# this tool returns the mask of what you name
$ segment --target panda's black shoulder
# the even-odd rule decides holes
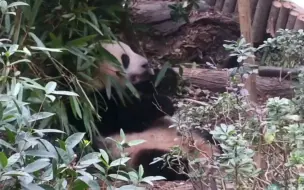
[[[240,67],[240,64],[237,60],[238,57],[236,56],[229,56],[225,58],[222,63],[220,67],[223,68],[229,69],[237,67]]]
[[[174,95],[177,93],[180,77],[178,73],[174,70],[172,68],[168,68],[165,72],[164,76],[161,79],[158,83],[156,87],[155,84],[158,79],[161,69],[154,69],[154,74],[149,81],[145,81],[135,85],[135,87],[140,93],[145,94],[147,95],[156,93],[159,94],[170,96]]]
[[[132,102],[126,102],[125,105],[119,104],[118,105],[111,102],[111,106],[108,106],[108,111],[101,113],[102,117],[102,127],[98,130],[104,135],[111,135],[119,132],[122,127],[125,133],[142,132],[150,128],[152,123],[156,120],[167,115],[173,116],[175,109],[173,102],[168,96],[162,95],[151,95],[145,94],[139,99],[134,98]]]
[[[163,156],[168,153],[171,148],[172,147],[164,147],[164,149],[143,149],[137,153],[137,158],[132,158],[135,159],[137,163],[134,163],[134,165],[142,165],[145,171],[144,176],[161,176],[165,177],[167,181],[172,181],[181,180],[181,181],[189,179],[188,175],[181,173],[175,172],[179,170],[180,165],[181,161],[184,167],[185,172],[189,169],[188,166],[189,163],[187,159],[176,160],[170,159],[170,164],[171,168],[168,167],[168,164],[161,160],[155,163],[151,164],[154,160],[154,158],[159,158]],[[150,142],[148,143],[152,143],[154,142]]]
[[[125,91],[128,93],[124,95],[124,100],[122,103],[120,94],[113,87],[111,91],[112,96],[108,99],[106,90],[102,89],[89,95],[94,105],[98,104],[98,113],[101,117],[101,121],[95,119],[94,123],[101,135],[108,136],[119,132],[122,127],[125,133],[137,132],[141,132],[151,127],[151,123],[158,119],[167,115],[172,116],[175,112],[176,109],[172,100],[168,94],[173,93],[177,88],[178,76],[172,69],[168,69],[163,79],[155,89],[154,85],[158,74],[161,70],[157,70],[151,80],[139,83],[134,86],[140,95],[140,98],[136,98],[130,90]],[[67,111],[70,122],[73,125],[80,131],[86,131],[82,119],[76,119],[69,104],[67,106]]]

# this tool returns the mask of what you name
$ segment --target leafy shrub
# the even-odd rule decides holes
[[[91,75],[92,71],[96,66],[96,60],[104,59],[106,55],[101,48],[94,48],[94,44],[97,40],[104,39],[117,39],[109,27],[113,28],[118,26],[121,21],[120,15],[126,11],[122,5],[123,0],[115,1],[85,1],[81,0],[63,1],[53,1],[45,2],[41,0],[27,0],[23,2],[17,2],[13,0],[1,1],[1,35],[9,39],[8,45],[15,44],[21,49],[31,54],[21,55],[12,58],[11,63],[17,60],[32,57],[23,64],[13,66],[25,76],[32,78],[42,78],[41,83],[47,84],[51,79],[56,82],[59,89],[68,89],[78,93],[79,97],[70,97],[69,99],[75,111],[76,116],[82,118],[90,138],[96,133],[96,128],[94,124],[88,121],[98,117],[93,104],[86,94],[85,90],[92,87],[86,85],[85,81],[92,80]],[[56,114],[44,127],[51,127],[51,122],[56,126],[60,126],[62,130],[70,134],[76,130],[68,123],[66,116],[64,104],[62,102],[66,97],[56,99],[54,107],[47,106]],[[118,90],[122,90],[119,86],[115,86]],[[62,118],[57,118],[58,114]]]
[[[176,123],[174,126],[180,128],[186,137],[189,128],[197,128],[206,130],[210,130],[216,140],[220,143],[224,153],[220,155],[214,155],[214,160],[209,163],[213,169],[212,176],[216,181],[216,185],[220,188],[247,189],[299,189],[303,188],[303,139],[303,80],[304,73],[298,75],[298,82],[295,88],[295,97],[290,99],[275,97],[268,99],[265,104],[259,105],[254,105],[248,104],[247,93],[242,93],[243,85],[236,79],[247,73],[246,69],[239,69],[244,66],[232,70],[231,81],[229,88],[230,92],[223,93],[216,97],[212,97],[206,102],[186,99],[186,103],[180,101],[178,104],[181,110],[176,116]],[[267,46],[263,45],[257,49],[247,47],[246,42],[241,39],[224,46],[231,51],[233,56],[238,56],[241,63],[258,50],[261,51],[267,51]],[[293,41],[300,41],[301,37],[301,30],[297,31],[299,32],[282,34],[281,39],[289,39],[290,35],[294,35]],[[293,55],[286,59],[286,63],[291,63],[297,59],[299,61],[301,51],[297,52],[293,51]],[[203,184],[208,177],[199,178]],[[201,169],[199,166],[194,173],[198,174]],[[285,42],[281,50],[288,48]],[[298,40],[295,36],[298,35]]]
[[[119,166],[123,166],[131,158],[125,157],[110,162],[109,157],[105,151],[100,148],[100,152],[91,152],[84,155],[84,149],[89,145],[89,141],[83,140],[85,133],[75,133],[64,140],[57,139],[57,146],[47,140],[46,135],[54,133],[65,134],[63,131],[55,129],[45,129],[41,128],[46,120],[55,115],[54,113],[41,111],[42,105],[45,104],[51,105],[61,95],[77,97],[78,95],[73,92],[56,90],[57,83],[52,81],[48,82],[45,86],[40,85],[38,80],[33,80],[29,78],[19,76],[21,72],[17,71],[11,76],[12,70],[7,70],[3,69],[2,82],[6,83],[1,86],[0,103],[0,119],[1,117],[0,134],[2,138],[0,141],[0,174],[1,188],[6,189],[10,189],[13,185],[17,189],[21,188],[26,189],[84,189],[89,187],[92,189],[100,189],[97,179],[108,182],[109,179],[117,179],[131,182],[136,185],[141,182],[145,182],[153,185],[151,181],[165,179],[160,176],[142,178],[144,170],[140,167],[138,173],[133,171],[126,173],[128,178],[118,174],[109,173],[113,168],[115,172]],[[9,69],[10,63],[10,58],[16,53],[26,53],[29,51],[18,51],[18,45],[11,45],[7,51],[3,51],[2,57],[6,58],[4,63]],[[81,157],[78,157],[74,150],[78,145],[81,150]],[[97,173],[90,173],[86,170],[93,166],[97,171]],[[13,62],[15,64],[29,61],[26,59]],[[35,106],[37,103],[38,110],[30,108]],[[118,170],[121,174],[124,171]],[[120,132],[124,138],[123,132]],[[131,146],[132,142],[127,145]]]
[[[276,37],[267,39],[264,43],[260,48],[263,53],[262,63],[263,65],[276,66],[291,68],[303,65],[304,52],[303,48],[304,40],[304,31],[302,30],[294,31],[286,29],[279,29],[277,32],[278,35]]]

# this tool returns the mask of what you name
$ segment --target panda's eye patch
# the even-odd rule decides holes
[[[125,67],[123,68],[128,68],[130,63],[130,57],[126,54],[122,54],[121,58],[123,66]]]

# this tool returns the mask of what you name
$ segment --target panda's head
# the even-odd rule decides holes
[[[141,82],[149,80],[154,74],[153,70],[151,68],[150,62],[144,57],[134,52],[128,45],[124,43],[119,41],[120,42],[102,42],[101,45],[106,51],[116,58],[116,60],[121,64],[117,66],[114,62],[109,61],[109,59],[104,59],[100,62],[99,66],[99,70],[95,71],[94,79],[95,87],[100,89],[104,88],[107,79],[105,77],[109,76],[118,79],[119,82],[124,83],[127,78],[132,84],[137,84]]]

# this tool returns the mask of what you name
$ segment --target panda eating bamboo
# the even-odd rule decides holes
[[[169,128],[173,123],[171,117],[176,112],[172,101],[168,96],[156,93],[152,84],[155,80],[157,73],[152,72],[148,60],[144,57],[136,53],[126,44],[122,42],[115,42],[111,43],[103,43],[102,47],[119,61],[120,65],[125,73],[125,78],[118,74],[119,69],[114,67],[109,61],[103,61],[94,75],[94,81],[92,85],[99,90],[91,93],[101,93],[108,108],[106,111],[101,110],[97,113],[102,117],[102,121],[95,121],[95,126],[100,126],[98,129],[101,135],[95,138],[93,142],[94,147],[110,150],[114,160],[120,157],[120,153],[114,143],[105,138],[110,137],[119,141],[121,128],[125,133],[127,141],[141,139],[147,142],[127,148],[126,150],[131,158],[127,164],[132,168],[136,169],[141,163],[145,171],[145,176],[162,176],[169,180],[186,180],[188,177],[184,174],[178,174],[174,171],[166,167],[162,167],[164,163],[158,162],[151,164],[153,158],[161,156],[169,152],[172,147],[177,145],[186,153],[193,153],[193,148],[189,147],[189,142],[185,142],[181,143],[182,136],[178,134],[175,128]],[[104,77],[108,75],[114,77],[124,85],[127,79],[132,83],[139,93],[140,97],[139,99],[130,93],[131,102],[127,102],[123,105],[114,101],[118,99],[118,92],[112,91],[112,99],[107,99],[105,84],[108,84],[109,79]],[[199,133],[193,133],[194,146],[201,152],[198,156],[203,158],[210,157],[215,147],[210,145],[206,140],[213,142],[210,134],[204,137]],[[85,131],[83,121],[76,119],[69,107],[68,113],[69,123],[73,125],[80,131]],[[176,80],[172,81],[173,86],[177,84],[178,76],[172,69],[166,71],[176,76]],[[101,140],[107,143],[101,143]]]

